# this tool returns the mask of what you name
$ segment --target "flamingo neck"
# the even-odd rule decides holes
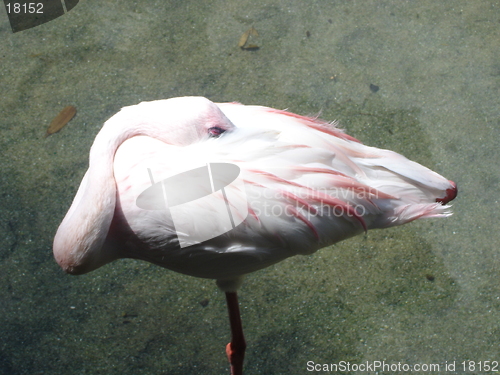
[[[223,126],[227,128],[234,127],[216,105],[205,98],[197,97],[187,97],[148,102],[144,102],[134,106],[126,107],[108,120],[96,137],[90,151],[89,167],[70,208],[58,229],[54,241],[53,249],[56,260],[66,272],[74,274],[86,273],[114,260],[120,258],[120,250],[113,246],[103,246],[108,234],[115,210],[117,190],[114,175],[114,160],[115,154],[120,145],[128,139],[138,135],[148,136],[170,144],[185,146],[207,137],[207,128],[214,126]]]

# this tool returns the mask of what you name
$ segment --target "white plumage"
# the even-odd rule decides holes
[[[145,103],[125,108],[106,123],[94,142],[91,152],[89,169],[72,206],[57,233],[54,245],[56,259],[66,271],[73,273],[87,272],[117,258],[130,257],[146,260],[175,271],[195,276],[218,279],[232,279],[265,267],[297,254],[310,254],[318,249],[373,228],[380,228],[403,224],[418,218],[449,216],[449,206],[443,205],[456,196],[456,185],[436,173],[396,153],[363,145],[331,124],[270,108],[233,103],[215,104],[203,98],[176,98]],[[171,218],[166,210],[145,210],[137,207],[136,198],[153,183],[212,162],[232,163],[240,168],[245,189],[230,187],[233,199],[248,200],[249,213],[244,222],[231,231],[206,241],[184,248],[179,248],[179,238],[190,240],[182,231],[176,231]],[[184,226],[189,227],[193,217],[199,218],[191,229],[207,237],[216,225],[210,217],[211,206],[191,205],[180,217]],[[211,137],[214,128],[221,135],[217,137]]]

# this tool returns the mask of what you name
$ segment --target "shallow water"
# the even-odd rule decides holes
[[[52,258],[51,242],[86,169],[90,144],[104,121],[121,108],[141,101],[187,95],[203,95],[215,101],[236,101],[287,109],[305,115],[319,115],[326,120],[337,119],[350,134],[367,144],[398,151],[458,183],[460,195],[453,205],[454,215],[447,219],[422,221],[384,231],[373,231],[307,257],[296,257],[248,276],[240,294],[243,322],[248,343],[245,374],[309,374],[307,363],[324,364],[363,364],[440,365],[427,373],[487,373],[479,361],[500,361],[500,272],[498,194],[500,178],[500,110],[499,1],[282,1],[82,1],[66,15],[32,29],[12,34],[4,7],[0,11],[0,111],[0,171],[0,374],[228,374],[224,348],[229,338],[225,300],[212,281],[187,277],[138,261],[122,260],[80,277],[64,275]],[[43,139],[47,126],[62,108],[71,104],[79,110],[75,118],[58,133]],[[259,31],[258,50],[238,49],[239,36],[252,25]],[[409,371],[375,368],[364,373],[405,373]],[[337,373],[362,373],[351,368]]]

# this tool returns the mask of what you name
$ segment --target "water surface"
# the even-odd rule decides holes
[[[51,242],[87,167],[88,149],[104,121],[124,106],[147,100],[198,94],[216,101],[236,101],[287,109],[305,115],[318,115],[329,121],[337,119],[349,133],[369,145],[393,149],[459,183],[459,197],[453,204],[454,216],[444,220],[429,220],[383,231],[373,231],[307,257],[296,257],[248,276],[239,296],[247,341],[246,374],[309,374],[307,363],[324,364],[342,363],[439,364],[439,374],[453,373],[449,365],[456,362],[455,373],[471,373],[463,370],[462,361],[500,361],[500,257],[499,253],[500,111],[499,1],[285,1],[126,1],[81,1],[69,14],[35,28],[12,34],[4,8],[0,9],[0,112],[0,173],[0,374],[214,374],[229,373],[223,348],[230,338],[224,297],[212,281],[183,276],[139,261],[122,260],[80,277],[64,275],[52,258]],[[44,139],[46,127],[62,108],[70,104],[78,108],[77,116],[60,132]],[[253,25],[258,31],[257,50],[238,49],[239,37]],[[403,373],[381,369],[378,374]],[[338,373],[357,374],[352,368]],[[472,373],[487,373],[477,367]]]

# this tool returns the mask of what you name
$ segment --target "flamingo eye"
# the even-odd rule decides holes
[[[215,138],[216,138],[222,135],[226,130],[222,128],[216,126],[208,129],[208,133],[210,137]]]

